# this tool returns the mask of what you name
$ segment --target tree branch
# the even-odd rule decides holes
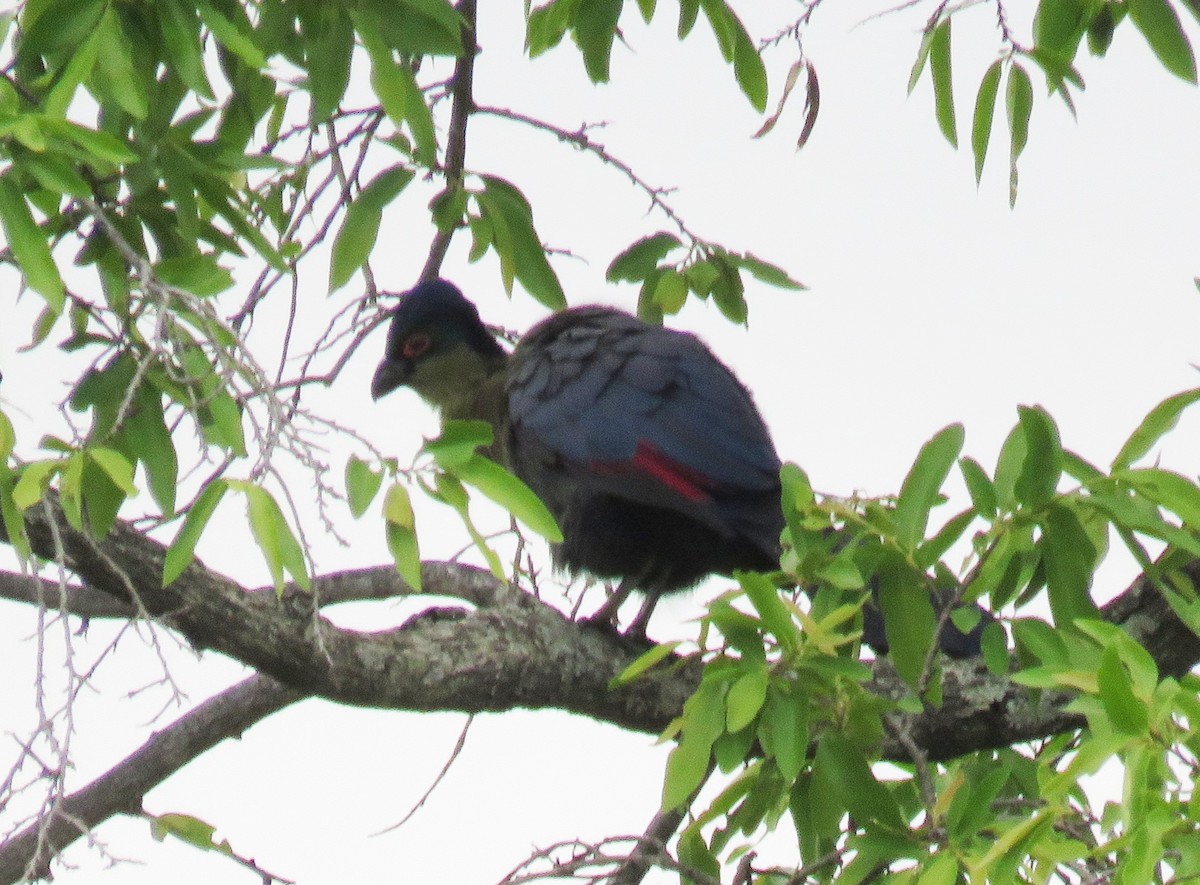
[[[446,194],[453,194],[462,187],[465,166],[467,127],[470,115],[474,111],[473,88],[474,61],[478,52],[476,28],[476,0],[460,0],[456,7],[463,19],[462,35],[464,54],[458,59],[451,81],[452,108],[444,164]],[[439,231],[431,245],[426,262],[419,277],[422,282],[438,277],[456,227],[448,226]]]
[[[227,738],[238,736],[255,722],[303,698],[304,694],[261,675],[255,675],[198,706],[167,728],[153,734],[145,744],[96,780],[60,801],[46,818],[39,819],[0,846],[0,883],[7,885],[18,880],[50,877],[49,862],[70,843],[115,814],[139,812],[143,795],[189,762]]]
[[[497,712],[517,707],[562,709],[644,733],[658,733],[677,715],[699,679],[699,663],[678,659],[621,688],[609,689],[609,682],[646,649],[643,645],[570,621],[559,611],[480,569],[448,563],[425,563],[422,574],[425,594],[463,599],[474,607],[469,610],[431,610],[394,629],[368,634],[341,628],[312,615],[310,598],[296,590],[278,599],[273,592],[247,590],[195,562],[168,588],[159,587],[164,547],[120,521],[101,543],[71,529],[56,506],[30,508],[25,514],[30,540],[38,555],[51,559],[54,548],[48,513],[54,516],[69,567],[91,589],[125,601],[132,586],[145,610],[175,628],[198,648],[220,651],[300,691],[355,705],[421,711]],[[1083,725],[1081,717],[1063,712],[1069,693],[1030,692],[975,660],[944,661],[943,706],[917,714],[897,714],[897,723],[933,761],[1045,737]],[[1153,654],[1163,675],[1181,675],[1200,660],[1200,640],[1180,621],[1151,580],[1143,577],[1104,609],[1106,619],[1121,626]],[[345,572],[318,579],[318,590],[325,600],[385,598],[410,592],[390,566]],[[901,698],[909,691],[886,658],[876,662],[871,690],[885,697]],[[883,757],[908,761],[910,754],[897,740],[885,741]],[[1188,578],[1200,582],[1199,560],[1182,567]]]
[[[617,690],[608,683],[646,648],[605,631],[572,622],[550,606],[480,569],[452,563],[424,563],[422,577],[425,595],[463,599],[472,609],[430,609],[395,629],[371,635],[345,629],[312,617],[310,596],[293,589],[278,598],[272,589],[247,590],[194,562],[168,589],[159,586],[165,548],[120,520],[106,538],[98,542],[71,528],[54,500],[24,512],[31,548],[42,558],[54,557],[57,534],[67,567],[84,581],[67,598],[81,610],[101,611],[104,596],[127,608],[130,587],[146,611],[179,631],[198,647],[218,650],[262,672],[190,712],[98,780],[64,800],[46,820],[23,831],[0,848],[0,882],[45,870],[48,858],[83,831],[114,814],[133,809],[141,795],[191,759],[263,717],[309,694],[361,706],[414,710],[501,711],[518,707],[563,709],[640,732],[658,733],[676,716],[698,683],[701,668],[695,659],[678,659]],[[887,738],[881,751],[884,759],[910,760],[914,744],[932,761],[1046,737],[1084,725],[1081,717],[1063,712],[1070,693],[1030,692],[1001,675],[990,674],[980,661],[944,661],[943,706],[917,714],[892,713],[895,725],[908,739]],[[1102,611],[1106,619],[1123,627],[1156,658],[1162,676],[1179,676],[1200,661],[1200,639],[1178,618],[1152,580],[1143,576]],[[388,598],[412,592],[389,565],[337,573],[316,580],[323,602]],[[58,587],[27,576],[0,574],[0,587],[12,598],[57,598]],[[882,696],[899,698],[909,691],[886,659],[881,659],[868,688]],[[1176,566],[1191,581],[1200,583],[1200,560]]]

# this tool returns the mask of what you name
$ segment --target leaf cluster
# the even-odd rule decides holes
[[[677,740],[667,768],[662,807],[689,806],[693,816],[679,843],[680,860],[716,879],[753,849],[757,838],[791,820],[799,865],[811,881],[860,882],[890,868],[896,881],[954,881],[958,876],[1037,880],[1075,870],[1147,881],[1160,857],[1169,856],[1179,876],[1192,874],[1200,831],[1191,789],[1196,770],[1196,677],[1165,677],[1145,648],[1102,618],[1089,591],[1111,535],[1126,545],[1186,621],[1196,627],[1196,589],[1179,566],[1200,554],[1200,485],[1176,473],[1136,465],[1200,395],[1192,389],[1155,407],[1103,472],[1063,447],[1052,417],[1039,407],[1023,408],[992,472],[963,454],[963,428],[952,424],[923,446],[896,497],[849,501],[816,495],[802,469],[783,467],[786,550],[780,575],[741,574],[738,587],[712,602],[702,623],[698,653],[706,660],[701,686],[663,736]],[[909,762],[884,771],[875,765],[884,736],[903,738],[907,715],[941,705],[944,668],[936,650],[937,613],[930,600],[940,600],[963,630],[972,629],[979,613],[965,603],[984,600],[1012,626],[1012,650],[999,623],[989,624],[983,635],[983,665],[1032,689],[1071,698],[1065,710],[1082,715],[1088,727],[1039,744],[936,762],[914,748]],[[910,693],[886,700],[868,690],[870,671],[858,659],[863,607],[877,600],[885,623],[891,661]],[[1116,759],[1124,775],[1126,804],[1095,810],[1079,779]],[[955,468],[970,493],[970,508],[930,526]],[[622,679],[631,679],[665,659],[666,649],[656,649],[631,666]],[[945,557],[967,545],[965,564],[951,569]],[[764,871],[763,882],[786,881],[793,871]],[[697,801],[698,791],[716,778],[716,795]],[[1151,541],[1167,551],[1152,561],[1145,548]],[[1049,619],[1037,614],[1041,600],[1048,602]]]

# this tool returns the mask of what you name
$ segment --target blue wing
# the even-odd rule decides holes
[[[510,439],[514,459],[534,481],[535,490],[547,498],[551,483],[537,480],[557,470],[570,474],[574,489],[605,493],[681,512],[727,535],[742,535],[774,550],[782,523],[778,502],[780,461],[751,396],[732,374],[695,336],[642,323],[627,314],[604,308],[580,308],[558,314],[529,331],[514,353],[508,384]]]

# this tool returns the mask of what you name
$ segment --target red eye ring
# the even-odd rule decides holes
[[[417,332],[408,336],[403,343],[402,350],[403,356],[408,359],[415,359],[419,358],[428,352],[432,346],[432,339],[429,334],[422,332]]]

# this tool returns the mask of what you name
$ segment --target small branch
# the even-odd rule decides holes
[[[580,150],[593,154],[604,163],[620,171],[631,183],[648,197],[652,206],[662,212],[693,245],[701,244],[705,241],[690,231],[682,219],[664,198],[669,190],[654,187],[640,177],[632,167],[612,154],[601,144],[588,137],[585,126],[573,131],[564,129],[548,122],[510,109],[480,105],[476,112],[520,123],[548,133]]]
[[[442,782],[461,753],[469,730],[474,721],[474,716],[468,716],[450,756],[430,786],[404,817],[399,821],[374,834],[376,836],[398,829],[408,822],[425,804],[436,789]]]
[[[936,817],[937,791],[930,770],[930,764],[927,756],[900,722],[892,714],[884,714],[883,722],[888,731],[908,753],[913,765],[926,811],[927,827],[932,831],[938,824]]]
[[[49,877],[51,859],[82,835],[114,815],[139,813],[144,794],[176,771],[226,738],[238,736],[255,722],[305,697],[303,693],[286,687],[268,677],[255,675],[200,705],[163,730],[154,733],[144,745],[93,782],[62,799],[48,820],[37,820],[0,846],[0,883],[7,885],[20,879]]]
[[[610,885],[638,885],[664,855],[667,843],[675,834],[685,817],[685,808],[690,807],[691,801],[678,808],[667,811],[660,811],[654,816],[632,851],[610,879]]]
[[[473,73],[475,57],[478,53],[476,27],[476,0],[460,0],[456,7],[463,19],[462,36],[464,54],[458,59],[451,81],[452,110],[443,170],[448,194],[462,188],[465,165],[468,119],[475,109],[473,95]],[[420,274],[419,281],[431,280],[438,276],[456,228],[452,226],[438,231],[431,245],[426,262]]]
[[[134,605],[88,586],[67,585],[56,608],[69,614],[84,618],[118,618],[125,619],[136,617],[138,613]],[[8,572],[0,572],[0,599],[25,603],[36,606],[44,604],[47,599],[55,598],[60,592],[59,582],[37,576]]]

